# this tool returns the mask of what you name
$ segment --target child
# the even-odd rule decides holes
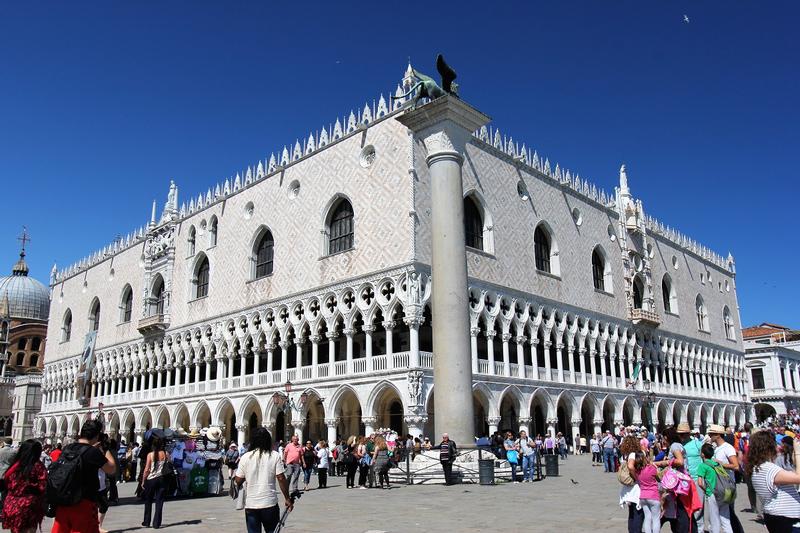
[[[697,483],[701,490],[701,495],[704,500],[704,509],[703,513],[707,513],[712,532],[720,531],[721,524],[718,505],[714,494],[714,490],[716,486],[717,476],[715,468],[719,464],[712,460],[714,453],[714,448],[710,443],[706,443],[701,448],[701,456],[703,460],[697,467]],[[702,523],[702,513],[698,519],[698,524]]]

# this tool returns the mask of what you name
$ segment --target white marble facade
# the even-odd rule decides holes
[[[435,411],[430,308],[430,184],[423,145],[396,120],[402,100],[391,105],[383,98],[180,205],[173,185],[160,217],[154,208],[150,224],[61,272],[54,270],[41,412],[34,423],[37,435],[54,439],[74,437],[82,420],[102,403],[111,430],[133,438],[149,426],[193,428],[219,423],[230,438],[243,439],[254,424],[265,425],[282,435],[294,430],[311,438],[345,436],[387,426],[417,434],[431,431]],[[713,422],[742,423],[747,399],[733,257],[725,259],[646,215],[641,201],[632,197],[624,169],[616,192],[610,195],[491,129],[481,129],[468,147],[464,165],[464,200],[474,203],[480,237],[467,252],[472,330],[472,358],[476,435],[499,428],[583,433],[623,424],[688,422],[699,428]],[[85,334],[97,324],[96,358],[87,406],[79,403],[75,385]],[[343,200],[352,205],[353,248],[330,254],[331,216]],[[256,278],[257,246],[267,230],[274,239],[272,272]],[[302,406],[286,413],[277,408],[272,396],[292,382],[291,398]],[[538,226],[546,236],[548,257],[538,270],[534,235]],[[208,263],[208,294],[197,297],[203,264]],[[643,406],[644,379],[657,396],[654,406]],[[640,362],[641,377],[632,387],[627,383]],[[593,277],[593,252],[603,283]]]

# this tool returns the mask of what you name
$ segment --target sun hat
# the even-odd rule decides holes
[[[189,433],[188,437],[194,439],[200,437],[200,433],[197,428],[192,428],[190,433]]]
[[[715,434],[723,435],[725,434],[725,430],[723,426],[715,424],[708,425],[707,434],[710,434],[708,435]]]
[[[218,426],[213,426],[209,428],[206,433],[206,437],[213,442],[217,442],[221,439],[222,435],[222,431]]]
[[[234,442],[232,442],[229,446],[229,448],[236,448],[238,447],[236,443]]]
[[[688,434],[692,432],[691,428],[688,423],[684,422],[678,424],[676,431],[679,434],[685,433]]]

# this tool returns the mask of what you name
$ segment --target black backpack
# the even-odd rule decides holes
[[[73,447],[64,450],[58,460],[50,465],[48,472],[46,490],[46,499],[49,504],[56,506],[70,506],[78,504],[81,500],[83,491],[81,475],[83,468],[82,455],[92,447],[85,446],[80,449]]]

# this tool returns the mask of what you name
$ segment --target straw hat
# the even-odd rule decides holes
[[[200,433],[197,428],[192,428],[191,431],[188,436],[193,439],[200,437]]]
[[[688,434],[692,432],[691,428],[688,423],[684,422],[683,423],[679,423],[675,431],[679,434]]]
[[[209,440],[213,442],[217,442],[221,439],[222,435],[222,431],[218,426],[214,426],[207,429],[206,435]]]
[[[708,428],[706,433],[710,435],[713,434],[724,435],[725,433],[725,429],[723,426],[715,424],[711,424]]]

